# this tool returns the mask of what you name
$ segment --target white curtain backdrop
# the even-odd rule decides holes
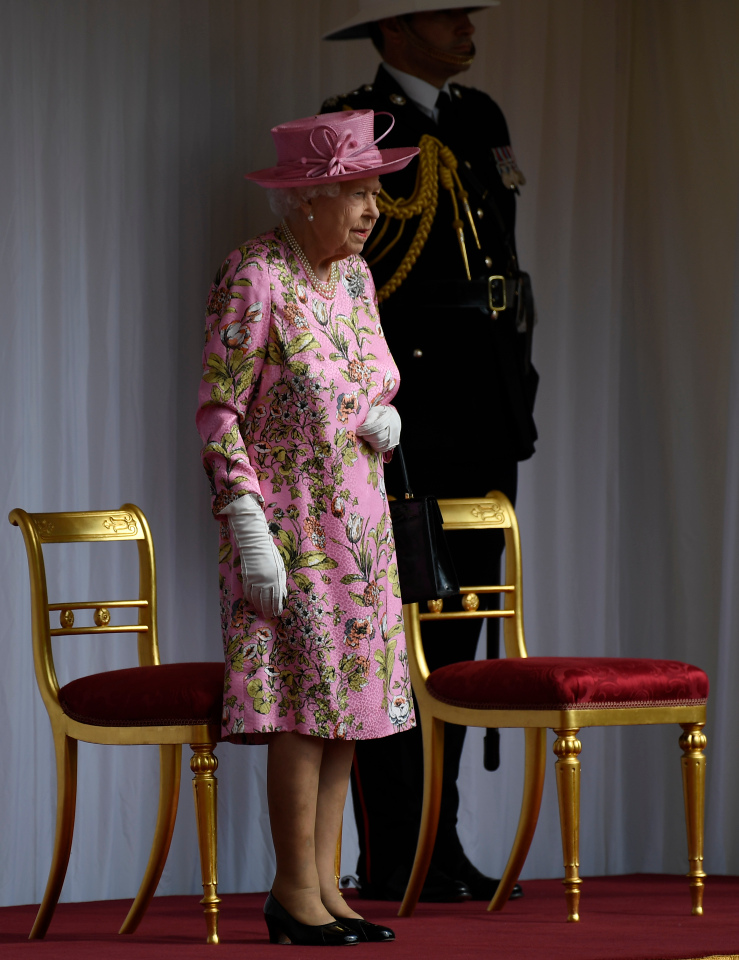
[[[534,357],[542,377],[537,416],[541,438],[535,458],[522,465],[519,510],[525,557],[527,635],[531,654],[598,654],[680,658],[702,665],[711,676],[706,870],[739,874],[737,738],[739,510],[739,6],[732,0],[507,0],[500,8],[476,15],[478,59],[465,80],[495,96],[508,117],[515,151],[528,180],[521,196],[518,233],[521,261],[533,276],[539,315]],[[0,0],[0,451],[0,509],[70,510],[138,503],[150,518],[158,553],[163,660],[220,659],[216,561],[217,542],[193,419],[200,364],[203,306],[211,276],[229,249],[273,224],[264,198],[241,174],[274,162],[269,127],[316,111],[324,97],[372,80],[377,58],[368,42],[322,44],[320,34],[353,14],[355,3],[328,0]],[[51,735],[33,677],[27,573],[20,533],[0,524],[0,810],[0,905],[39,901],[46,883],[53,834],[55,781]],[[583,733],[582,874],[686,870],[677,727]],[[63,900],[133,897],[143,872],[156,817],[157,750],[81,746],[76,835]],[[219,774],[219,867],[221,891],[265,890],[271,881],[272,856],[265,799],[265,749],[221,745]],[[481,733],[471,730],[463,761],[461,834],[478,867],[499,876],[514,834],[520,801],[522,735],[504,731],[500,772],[483,771]],[[134,557],[58,547],[50,594],[67,598],[105,592],[108,575],[130,590]],[[200,879],[186,761],[179,818],[160,894],[198,892]],[[129,641],[98,643],[70,639],[60,680],[135,662]],[[552,772],[525,876],[559,876],[562,864]],[[354,866],[357,834],[347,816],[343,869]]]

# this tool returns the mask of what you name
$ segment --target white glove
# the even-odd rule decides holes
[[[377,452],[384,453],[396,447],[399,443],[401,428],[400,416],[394,407],[386,405],[376,405],[371,407],[363,423],[356,428],[356,434],[364,439]]]
[[[221,513],[228,515],[230,526],[239,549],[242,570],[244,598],[264,617],[269,618],[279,616],[283,609],[287,594],[285,565],[269,532],[265,516],[260,504],[252,495],[246,495],[226,506]]]

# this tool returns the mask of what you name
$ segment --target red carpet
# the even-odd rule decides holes
[[[739,877],[710,877],[706,887],[704,917],[691,917],[687,882],[683,877],[638,875],[625,877],[585,878],[580,924],[567,924],[563,888],[558,880],[526,881],[524,898],[510,904],[501,914],[487,914],[484,904],[420,905],[414,918],[402,920],[394,916],[398,905],[351,900],[368,918],[393,926],[398,940],[388,945],[362,944],[349,948],[354,959],[382,957],[386,960],[467,960],[478,957],[493,960],[691,960],[695,958],[739,956]],[[36,906],[0,908],[0,959],[60,958],[64,960],[206,958],[213,960],[273,960],[277,955],[296,960],[336,959],[336,948],[294,947],[286,952],[268,943],[261,910],[265,894],[224,894],[221,906],[220,946],[210,947],[204,943],[205,926],[196,896],[156,897],[136,936],[123,938],[116,933],[131,901],[113,901],[59,905],[46,940],[30,943],[26,939],[35,915]]]

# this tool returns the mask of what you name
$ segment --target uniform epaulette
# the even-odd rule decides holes
[[[322,105],[322,112],[358,109],[362,109],[369,105],[364,102],[368,95],[373,92],[373,84],[366,84],[347,93],[331,97],[325,100]]]
[[[477,88],[450,82],[449,87],[454,99],[466,113],[476,114],[479,121],[485,118],[485,123],[501,123],[505,126],[505,120],[498,104],[485,92]],[[505,129],[507,137],[507,125]]]
[[[467,86],[455,82],[449,84],[450,90],[455,97],[459,99],[463,99],[468,96],[481,96],[490,99],[489,95],[475,87]]]

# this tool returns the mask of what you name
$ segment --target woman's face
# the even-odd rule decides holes
[[[338,183],[341,192],[335,197],[321,195],[313,198],[304,205],[315,216],[310,225],[318,261],[342,259],[352,254],[360,254],[379,216],[376,199],[380,191],[380,182],[377,176]]]

